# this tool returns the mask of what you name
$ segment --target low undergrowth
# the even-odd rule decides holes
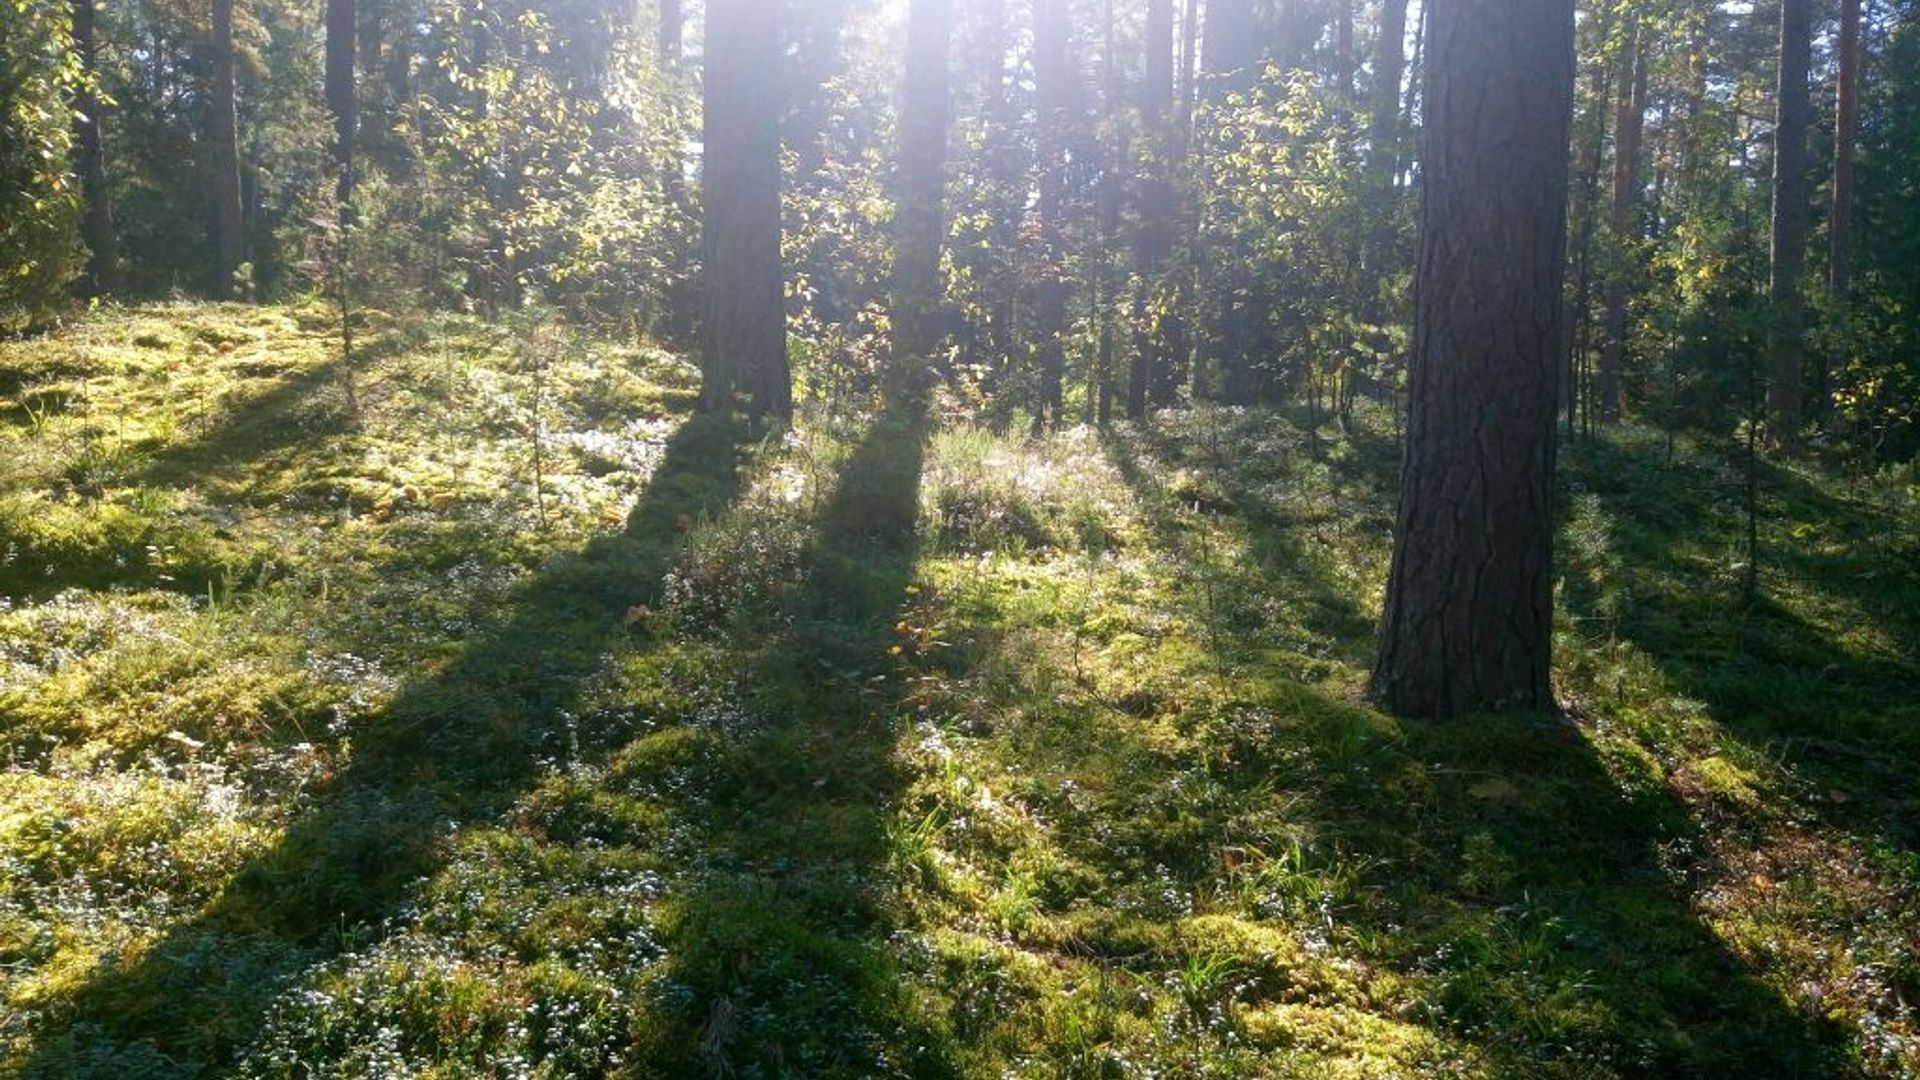
[[[694,374],[670,355],[545,332],[370,316],[351,415],[322,312],[181,305],[100,313],[58,337],[0,345],[0,352],[0,994],[0,1076],[1424,1076],[1910,1075],[1920,1068],[1918,527],[1912,488],[1777,466],[1766,475],[1760,596],[1743,600],[1739,474],[1710,447],[1665,448],[1635,430],[1566,451],[1558,667],[1568,718],[1512,717],[1441,726],[1393,720],[1368,706],[1363,688],[1390,534],[1396,454],[1383,417],[1310,432],[1296,416],[1208,411],[1162,414],[1151,426],[1027,439],[913,416],[823,417],[769,433],[688,417]]]

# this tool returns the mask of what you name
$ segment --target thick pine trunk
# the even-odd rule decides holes
[[[703,142],[706,273],[706,337],[703,358],[702,407],[712,412],[731,409],[736,393],[745,394],[751,415],[791,416],[792,398],[786,346],[781,234],[779,112],[775,86],[780,58],[778,24],[779,0],[707,0]]]
[[[336,174],[336,186],[343,222],[349,218],[347,207],[353,194],[353,159],[357,120],[357,98],[355,82],[355,48],[357,40],[356,0],[327,0],[327,27],[325,73],[325,96],[328,109],[333,118],[335,131],[332,166]]]
[[[100,124],[100,101],[90,88],[84,85],[76,104],[75,130],[76,165],[84,201],[83,236],[89,252],[87,272],[82,284],[86,296],[101,296],[113,291],[117,283],[117,262],[116,241],[109,200],[103,143]],[[88,78],[98,77],[94,0],[73,0],[71,30],[74,54]]]
[[[1805,371],[1803,274],[1809,214],[1807,134],[1812,110],[1807,79],[1810,62],[1810,0],[1781,0],[1771,234],[1770,321],[1768,339],[1768,366],[1772,380],[1769,397],[1773,442],[1786,445],[1795,441],[1802,421]]]
[[[949,119],[948,51],[951,32],[951,0],[913,0],[909,17],[906,72],[902,98],[896,247],[893,289],[893,360],[898,389],[915,398],[924,390],[930,357],[938,341],[936,323],[941,294],[940,263],[944,227],[943,202]]]
[[[1550,498],[1555,455],[1554,420],[1565,255],[1569,133],[1574,72],[1574,0],[1432,0],[1423,139],[1423,180],[1409,415],[1398,517],[1374,687],[1385,706],[1402,714],[1443,717],[1502,707],[1549,708],[1552,613]]]
[[[1605,305],[1605,335],[1601,365],[1601,422],[1611,424],[1619,419],[1623,370],[1627,346],[1629,284],[1633,246],[1639,237],[1639,166],[1649,78],[1638,24],[1628,27],[1621,67],[1614,128],[1615,138],[1610,219],[1611,248],[1608,254]]]
[[[212,81],[208,116],[209,186],[212,201],[211,228],[215,262],[212,282],[214,295],[224,298],[234,294],[236,273],[243,262],[242,199],[238,149],[233,26],[233,0],[212,0],[210,51],[212,62]]]

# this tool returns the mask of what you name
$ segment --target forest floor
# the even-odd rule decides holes
[[[1761,598],[1742,601],[1741,479],[1731,452],[1628,429],[1564,452],[1557,674],[1568,716],[1415,724],[1380,715],[1362,694],[1389,542],[1397,452],[1384,415],[1308,429],[1302,416],[1203,410],[1035,439],[908,417],[811,416],[772,436],[690,416],[695,373],[666,353],[442,318],[401,326],[375,312],[363,327],[355,425],[323,309],[186,305],[102,311],[53,337],[0,345],[0,1076],[799,1076],[1038,1077],[1920,1075],[1920,514],[1913,475],[1850,480],[1779,462],[1763,470]]]

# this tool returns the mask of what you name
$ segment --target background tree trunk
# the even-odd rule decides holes
[[[355,62],[357,35],[356,0],[327,0],[327,27],[325,73],[325,95],[327,106],[334,120],[335,134],[332,166],[336,172],[337,190],[343,224],[349,222],[349,205],[353,191],[353,158],[357,119],[357,98],[355,78]]]
[[[930,355],[938,341],[936,321],[941,295],[940,259],[944,227],[943,204],[949,119],[949,45],[951,33],[951,0],[913,0],[910,12],[900,128],[899,186],[893,297],[893,361],[898,388],[914,398],[924,392]]]
[[[1828,292],[1841,324],[1831,353],[1820,361],[1816,374],[1816,413],[1823,419],[1830,410],[1832,380],[1845,358],[1845,342],[1852,287],[1852,234],[1854,161],[1858,127],[1858,93],[1861,39],[1861,0],[1841,0],[1833,171],[1829,220],[1829,243]]]
[[[1139,97],[1146,152],[1138,199],[1139,221],[1136,236],[1136,269],[1138,276],[1133,306],[1135,348],[1128,385],[1128,415],[1143,419],[1150,405],[1172,405],[1180,382],[1158,321],[1153,298],[1160,285],[1171,242],[1175,211],[1171,171],[1173,154],[1174,46],[1172,0],[1147,0],[1144,77]]]
[[[243,260],[241,176],[238,149],[233,26],[233,0],[212,0],[210,49],[212,72],[208,127],[212,238],[214,251],[213,294],[222,298],[234,295],[236,274]]]
[[[1554,422],[1565,265],[1568,154],[1574,72],[1574,0],[1433,0],[1424,108],[1422,199],[1409,415],[1400,502],[1374,688],[1386,707],[1403,714],[1442,717],[1501,707],[1549,708],[1552,611],[1550,498],[1555,455]]]
[[[84,83],[77,104],[74,134],[78,171],[84,200],[83,236],[89,251],[88,267],[81,288],[86,296],[101,296],[112,292],[117,284],[117,255],[100,124],[100,101],[90,85]],[[71,22],[72,48],[89,80],[98,76],[94,0],[73,0]]]
[[[731,409],[736,391],[747,395],[751,415],[791,416],[792,398],[786,347],[783,268],[781,257],[781,179],[778,99],[776,93],[779,65],[778,0],[707,0],[703,134],[706,279],[706,337],[703,355],[702,408],[713,412]]]
[[[1621,63],[1615,122],[1615,146],[1610,217],[1611,248],[1608,252],[1604,346],[1601,361],[1601,421],[1607,425],[1619,420],[1622,376],[1627,344],[1629,284],[1633,247],[1641,232],[1638,218],[1639,166],[1648,87],[1648,69],[1637,18],[1628,26]]]
[[[1769,397],[1773,441],[1783,445],[1795,442],[1802,419],[1805,371],[1803,278],[1809,211],[1807,176],[1807,137],[1812,107],[1807,80],[1810,63],[1810,0],[1781,0],[1774,158],[1769,299],[1771,311],[1768,339],[1768,366],[1772,380]]]
[[[1063,417],[1064,336],[1069,285],[1064,275],[1064,250],[1061,233],[1066,183],[1066,148],[1071,69],[1069,58],[1069,17],[1067,0],[1034,0],[1034,78],[1036,102],[1040,244],[1038,277],[1033,287],[1040,383],[1036,426],[1057,425]]]

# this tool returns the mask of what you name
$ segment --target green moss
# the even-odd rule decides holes
[[[1556,663],[1568,717],[1483,717],[1444,726],[1384,717],[1363,696],[1390,530],[1395,455],[1384,414],[1311,435],[1286,415],[1192,410],[1143,427],[1027,439],[893,418],[805,416],[796,432],[755,433],[687,414],[696,377],[659,350],[558,335],[535,414],[527,343],[470,319],[367,317],[355,424],[323,310],[182,304],[102,313],[57,338],[0,345],[0,665],[0,1075],[467,1075],[521,1066],[533,1076],[1581,1076],[1910,1073],[1920,1041],[1898,1002],[1914,988],[1917,583],[1911,498],[1783,468],[1766,476],[1762,598],[1738,603],[1738,476],[1707,448],[1664,449],[1633,429],[1568,451]],[[537,478],[528,430],[547,430]]]

